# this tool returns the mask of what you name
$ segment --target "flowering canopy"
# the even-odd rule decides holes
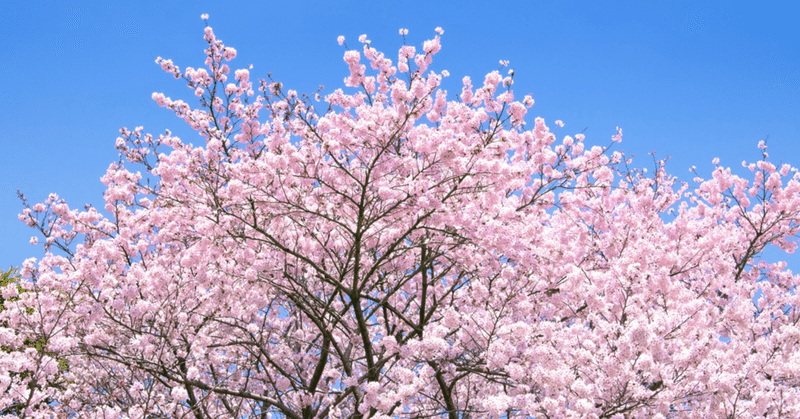
[[[449,73],[429,71],[443,31],[417,49],[404,43],[394,63],[362,36],[363,49],[345,51],[350,93],[301,95],[270,79],[253,84],[248,69],[231,70],[228,64],[237,54],[206,27],[206,68],[180,70],[171,60],[157,59],[164,70],[185,82],[199,98],[198,108],[155,92],[154,101],[173,111],[205,139],[204,147],[187,144],[169,133],[157,136],[123,128],[116,145],[122,157],[104,174],[106,216],[92,207],[75,211],[55,195],[24,210],[19,219],[42,232],[45,248],[62,251],[23,264],[23,294],[12,284],[2,289],[6,304],[0,331],[0,408],[14,406],[30,417],[193,418],[584,417],[800,417],[800,334],[796,277],[781,263],[764,263],[758,256],[769,243],[793,252],[800,218],[800,174],[788,165],[777,168],[765,159],[747,166],[755,175],[749,181],[718,165],[711,180],[696,179],[696,188],[676,181],[659,162],[653,174],[627,168],[630,160],[606,147],[585,146],[582,134],[557,139],[540,117],[525,125],[532,98],[515,101],[512,73],[490,72],[476,88],[466,76],[459,96],[450,96],[439,86]],[[46,351],[24,349],[25,340],[44,339]]]

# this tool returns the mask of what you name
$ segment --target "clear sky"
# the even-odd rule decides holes
[[[768,137],[770,158],[800,166],[800,38],[797,21],[800,11],[799,1],[468,1],[223,1],[49,2],[1,0],[0,7],[0,75],[0,269],[20,265],[26,257],[41,257],[41,247],[28,244],[35,232],[16,220],[22,207],[15,194],[18,188],[35,204],[54,191],[76,209],[87,203],[103,208],[101,176],[118,157],[114,144],[120,128],[141,126],[154,135],[170,129],[185,141],[201,144],[203,140],[172,113],[157,106],[150,96],[155,91],[196,104],[192,91],[163,72],[154,61],[157,56],[173,59],[180,68],[203,66],[202,13],[208,13],[217,37],[239,51],[232,69],[253,65],[252,78],[264,78],[269,72],[288,89],[311,93],[322,83],[328,92],[343,86],[343,78],[349,74],[336,36],[345,35],[349,47],[360,48],[357,37],[364,33],[394,61],[402,41],[397,29],[408,28],[408,42],[416,44],[434,36],[437,25],[445,30],[433,68],[451,72],[447,87],[454,97],[465,74],[479,82],[504,59],[514,68],[516,95],[532,94],[536,102],[528,117],[543,116],[552,129],[557,118],[566,124],[555,132],[559,137],[584,131],[589,145],[608,145],[617,125],[624,130],[623,143],[613,146],[635,156],[634,167],[653,167],[651,151],[659,158],[672,157],[667,170],[690,182],[689,167],[696,165],[700,174],[709,177],[714,156],[740,173],[742,160],[755,161],[761,157],[755,144]],[[789,258],[792,270],[800,272],[800,256]]]

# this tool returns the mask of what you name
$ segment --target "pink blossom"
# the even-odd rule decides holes
[[[236,57],[237,53],[237,52],[234,48],[230,47],[225,47],[223,51],[223,55],[224,59],[228,61],[232,60]]]
[[[165,97],[162,93],[154,92],[152,95],[152,99],[156,101],[158,105],[163,107],[165,104]]]
[[[527,112],[527,110],[524,105],[518,102],[513,102],[510,106],[508,112],[511,117],[513,121],[518,122],[516,121],[522,122],[524,117]]]
[[[360,55],[359,51],[347,51],[344,56],[344,59],[351,67],[357,64],[360,60]]]
[[[246,69],[240,69],[235,71],[235,78],[238,80],[243,83],[247,83],[249,80],[249,71]]]
[[[425,41],[423,45],[423,50],[424,50],[426,54],[437,54],[441,47],[439,38],[438,36],[432,40]]]
[[[621,130],[618,126],[617,129],[617,133],[613,138],[612,136],[612,141],[617,142],[621,142],[622,140],[622,128]]]
[[[401,61],[399,62],[398,63],[398,69],[401,73],[410,71],[408,66],[407,61]]]
[[[533,106],[534,104],[534,100],[531,95],[526,95],[524,98],[523,103],[525,106],[529,108]]]

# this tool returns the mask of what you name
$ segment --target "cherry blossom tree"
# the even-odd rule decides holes
[[[156,59],[166,72],[184,81],[199,99],[198,106],[154,92],[153,100],[175,113],[204,139],[198,147],[167,132],[158,136],[123,128],[116,144],[121,156],[105,173],[105,213],[91,207],[73,209],[55,194],[35,205],[26,204],[19,219],[40,231],[47,256],[23,262],[22,294],[14,285],[5,286],[0,345],[20,349],[28,339],[44,339],[47,351],[17,350],[0,354],[0,409],[22,404],[19,417],[174,418],[459,418],[800,417],[800,315],[795,287],[800,279],[781,262],[768,264],[759,256],[769,244],[792,253],[800,224],[800,174],[791,166],[770,164],[762,142],[763,159],[745,166],[753,175],[744,179],[716,161],[712,179],[681,183],[658,161],[650,174],[610,146],[587,146],[583,134],[556,136],[540,117],[525,123],[533,98],[516,99],[506,61],[477,85],[467,76],[457,96],[440,87],[448,72],[429,69],[440,48],[442,29],[419,49],[404,43],[394,62],[361,35],[359,49],[346,49],[346,90],[301,95],[271,78],[253,82],[248,68],[229,68],[237,53],[206,27],[205,67],[181,69],[169,59]]]
[[[38,357],[44,355],[51,356],[54,354],[45,352],[46,342],[41,334],[34,334],[23,341],[23,346],[14,348],[3,346],[1,351],[11,353],[8,357],[12,359],[21,355],[32,355]],[[9,287],[15,287],[16,291],[10,295],[5,292],[4,295],[10,296],[8,301],[0,294],[0,313],[5,310],[5,305],[14,302],[18,297],[12,295],[17,295],[21,292],[26,292],[19,284],[18,268],[14,267],[10,267],[7,271],[0,271],[0,287],[4,288]],[[30,401],[26,400],[19,400],[5,405],[0,411],[0,415],[11,415],[16,416],[20,414],[24,409],[30,405]],[[57,360],[58,369],[63,372],[68,366],[65,360]],[[30,373],[30,371],[13,372],[13,368],[10,373],[10,377],[22,373],[21,379],[26,379],[25,375]],[[52,402],[54,400],[45,398],[39,401],[39,404]],[[30,385],[37,385],[32,381],[26,381]],[[4,328],[8,326],[5,322],[0,323]],[[57,380],[53,380],[53,385],[56,385]],[[27,352],[24,354],[18,352]]]

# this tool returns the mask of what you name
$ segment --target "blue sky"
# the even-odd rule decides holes
[[[714,156],[741,174],[741,160],[755,161],[761,156],[755,144],[768,137],[770,158],[800,166],[800,37],[796,34],[800,2],[684,1],[381,1],[238,1],[40,2],[0,2],[0,55],[3,59],[0,110],[0,269],[20,265],[26,257],[41,257],[41,247],[28,244],[35,232],[16,220],[22,207],[15,194],[18,188],[35,204],[54,191],[76,209],[88,203],[102,208],[103,186],[99,179],[118,157],[114,144],[119,128],[142,126],[154,135],[170,129],[185,141],[202,144],[201,138],[150,98],[154,90],[195,104],[192,91],[163,72],[154,61],[157,56],[173,59],[180,68],[203,65],[202,13],[208,13],[217,37],[239,51],[233,69],[253,64],[252,78],[264,78],[269,73],[288,88],[311,93],[322,83],[328,92],[342,86],[348,71],[336,36],[344,34],[350,47],[360,47],[357,37],[366,32],[374,46],[394,59],[402,40],[397,29],[409,28],[408,42],[418,44],[434,35],[435,26],[446,30],[433,69],[450,71],[450,97],[460,90],[460,80],[466,74],[479,81],[506,59],[515,70],[516,95],[532,94],[536,102],[528,117],[543,116],[553,129],[558,118],[566,124],[555,132],[560,136],[584,131],[589,145],[607,145],[617,126],[624,130],[623,142],[615,147],[635,156],[634,167],[653,167],[651,152],[660,158],[671,156],[668,171],[690,181],[689,167],[696,165],[701,176],[709,176]],[[800,257],[792,256],[789,267],[800,272]]]

